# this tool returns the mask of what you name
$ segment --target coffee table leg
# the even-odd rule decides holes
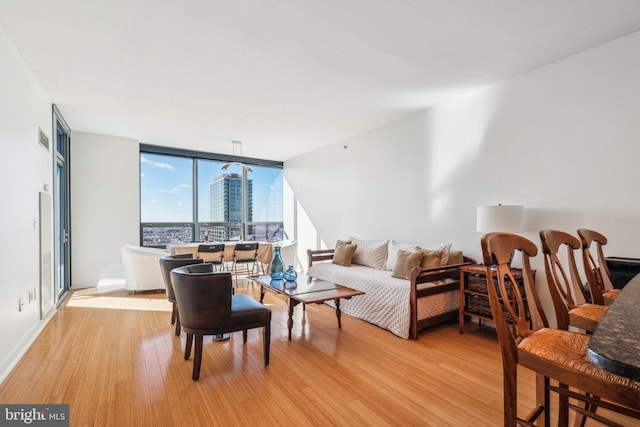
[[[340,299],[336,299],[335,301],[336,305],[336,314],[338,321],[338,327],[341,328],[341,316],[340,303]]]
[[[288,327],[288,340],[291,341],[292,337],[293,317],[294,306],[294,302],[293,299],[289,298],[289,308],[287,325]]]

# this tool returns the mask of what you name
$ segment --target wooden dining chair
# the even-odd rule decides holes
[[[568,330],[569,325],[592,333],[606,312],[607,307],[603,305],[593,304],[585,302],[588,296],[582,285],[574,254],[575,250],[580,250],[581,246],[577,238],[565,232],[556,230],[543,230],[539,232],[542,245],[547,282],[554,307],[558,329]],[[559,255],[566,255],[566,264],[562,263]]]
[[[217,243],[215,244],[202,244],[198,246],[197,252],[197,256],[203,259],[205,263],[210,263],[215,266],[217,271],[221,271],[224,270],[224,259],[225,243]]]
[[[507,280],[516,283],[508,264],[514,250],[521,253],[525,292],[531,313],[540,309],[529,258],[538,254],[536,244],[521,236],[508,233],[490,233],[482,237],[481,243],[484,263],[487,267],[487,286],[492,314],[496,327],[503,363],[504,425],[511,427],[518,424],[530,426],[542,416],[546,427],[550,422],[550,392],[559,394],[558,415],[558,425],[568,426],[570,408],[580,416],[585,416],[602,422],[606,421],[602,415],[596,413],[596,408],[605,408],[640,420],[640,383],[611,373],[592,364],[586,357],[586,348],[590,336],[574,332],[548,328],[544,315],[530,328],[526,315],[525,303],[519,287],[512,287],[511,299],[507,297]],[[517,415],[517,368],[519,364],[537,373],[537,405],[525,418]],[[512,326],[507,322],[505,312],[513,319]],[[570,402],[569,398],[577,400],[578,404]],[[494,283],[491,276],[498,278]],[[496,274],[492,275],[492,267]]]
[[[183,328],[187,334],[184,359],[189,360],[194,339],[195,349],[192,377],[194,381],[199,379],[201,366],[204,335],[219,335],[239,331],[243,331],[243,343],[247,343],[247,330],[255,328],[262,328],[264,366],[269,365],[271,309],[247,295],[233,295],[231,272],[215,272],[212,263],[201,264],[182,267],[172,270],[171,274]]]
[[[613,281],[605,260],[602,247],[607,244],[607,240],[605,236],[595,231],[586,229],[578,229],[577,232],[580,238],[582,245],[582,256],[584,268],[591,294],[591,302],[595,304],[601,304],[608,305],[615,300],[620,291],[619,289],[614,289]],[[594,247],[592,252],[592,246]]]

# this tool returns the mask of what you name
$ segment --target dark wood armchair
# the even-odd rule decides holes
[[[187,333],[187,339],[185,347],[185,360],[189,359],[194,338],[195,338],[195,352],[192,379],[198,381],[201,365],[204,335],[220,335],[237,331],[243,331],[243,342],[247,343],[247,329],[263,327],[263,343],[264,365],[269,365],[271,309],[247,295],[232,295],[233,286],[231,272],[215,272],[213,264],[204,264],[181,267],[171,271],[175,294],[181,318],[182,327]]]

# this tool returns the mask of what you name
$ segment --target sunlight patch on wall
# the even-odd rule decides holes
[[[430,187],[429,197],[431,201],[432,210],[431,215],[432,219],[440,218],[452,209],[451,205],[455,199],[455,194],[451,193],[451,188],[456,188],[460,183],[452,183],[455,177],[464,176],[463,171],[470,163],[476,162],[477,153],[485,143],[489,132],[496,108],[497,98],[494,91],[482,90],[473,94],[440,106],[427,112],[427,150],[425,154],[425,161],[427,173],[427,181]]]
[[[318,235],[317,229],[299,201],[297,201],[296,205],[298,229],[298,247],[303,248],[308,248],[312,249],[317,248],[325,248],[324,242],[322,242]]]

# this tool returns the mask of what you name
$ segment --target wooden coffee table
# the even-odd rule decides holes
[[[313,303],[322,303],[326,301],[334,300],[336,307],[336,314],[338,321],[338,327],[341,328],[341,320],[340,299],[350,299],[351,297],[364,294],[364,292],[326,281],[313,278],[300,274],[295,282],[289,282],[282,280],[272,280],[270,275],[250,276],[249,279],[261,285],[260,296],[260,302],[262,302],[266,290],[277,294],[284,295],[288,301],[288,340],[292,340],[293,314],[294,307],[300,303],[308,304]]]

